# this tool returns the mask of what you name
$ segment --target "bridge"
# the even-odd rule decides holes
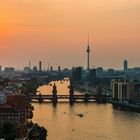
[[[79,94],[75,95],[73,95],[74,101],[74,102],[78,101],[82,101],[86,102],[91,101],[95,101],[97,99],[97,95],[92,95],[86,94],[82,95],[84,94],[79,95],[81,94],[77,95]],[[41,95],[34,95],[30,96],[30,101],[36,100],[37,101],[41,103],[44,101],[51,101],[52,102],[54,98],[53,95],[43,95],[39,94]],[[65,94],[61,95],[57,95],[57,99],[59,100],[63,99],[61,100],[70,100],[71,97],[69,96],[71,95]]]

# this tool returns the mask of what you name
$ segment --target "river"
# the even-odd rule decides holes
[[[131,112],[126,110],[115,109],[111,104],[96,104],[95,102],[84,104],[86,103],[75,103],[74,106],[70,106],[68,102],[59,102],[55,108],[51,103],[43,103],[41,104],[37,103],[33,103],[34,108],[34,112],[33,122],[35,122],[45,127],[48,131],[48,140],[140,140],[140,114],[135,112]],[[61,94],[68,93],[69,89],[67,88],[69,84],[69,81],[65,81],[61,82],[60,81],[56,81],[57,91],[58,89],[58,94]],[[38,89],[42,94],[51,94],[52,90],[52,86],[48,85],[44,85]],[[83,117],[79,117],[78,113],[83,113],[84,115]],[[50,83],[53,84],[54,82]]]

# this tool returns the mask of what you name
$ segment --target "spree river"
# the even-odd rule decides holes
[[[41,104],[37,103],[33,103],[34,108],[34,112],[33,122],[37,123],[40,125],[45,127],[48,131],[48,140],[140,140],[140,114],[135,112],[131,112],[126,110],[115,109],[111,104],[106,104],[86,103],[88,104],[82,103],[76,103],[72,106],[70,106],[68,102],[59,102],[55,108],[51,103],[43,103]],[[58,94],[62,94],[70,92],[69,91],[68,87],[69,85],[69,81],[65,81],[61,82],[60,81],[56,81],[57,91],[58,89]],[[48,85],[44,85],[38,89],[42,94],[51,94],[52,90],[52,86]],[[83,113],[84,115],[82,118],[78,116],[79,113]],[[54,82],[50,83],[53,84]]]

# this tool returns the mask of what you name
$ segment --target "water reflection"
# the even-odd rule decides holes
[[[41,104],[35,103],[33,104],[35,109],[34,112],[34,116],[33,121],[38,123],[43,126],[45,126],[48,130],[48,140],[82,140],[135,140],[139,140],[140,120],[140,114],[135,112],[132,112],[124,110],[120,110],[116,108],[114,109],[111,104],[106,104],[86,103],[88,104],[82,103],[75,103],[74,106],[70,106],[69,103],[68,103],[60,102],[62,103],[58,103],[55,107],[50,103],[45,103]],[[61,83],[58,80],[56,83],[59,95],[63,92],[67,92],[70,90],[66,87],[70,84],[69,83],[68,81]],[[45,94],[47,93],[51,93],[52,87],[49,85],[38,88],[40,91]],[[78,117],[80,113],[84,114],[83,117]]]
[[[40,93],[43,95],[47,95],[45,94],[50,95],[52,94],[52,89],[55,82],[57,89],[58,93],[56,93],[60,95],[69,94],[69,88],[68,87],[70,84],[69,80],[64,80],[66,81],[61,80],[63,81],[57,80],[59,81],[53,81],[47,85],[41,86],[39,87],[37,91],[38,91],[38,95]]]

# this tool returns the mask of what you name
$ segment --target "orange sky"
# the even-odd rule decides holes
[[[14,66],[20,68],[27,65],[29,60],[32,62],[32,65],[37,65],[38,61],[41,60],[44,62],[44,68],[49,63],[55,67],[59,65],[63,67],[69,67],[81,65],[86,67],[86,54],[85,52],[87,44],[87,34],[90,33],[91,61],[91,66],[102,66],[106,68],[113,67],[118,68],[122,68],[122,61],[127,58],[131,67],[136,66],[140,66],[139,62],[140,56],[140,1],[138,0],[74,0],[76,1],[68,0],[1,0],[0,5],[0,54],[0,64],[3,66]]]

